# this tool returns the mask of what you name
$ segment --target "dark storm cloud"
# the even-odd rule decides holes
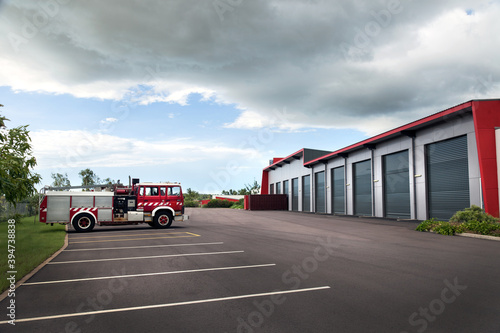
[[[30,2],[7,1],[0,9],[2,33],[0,63],[5,70],[0,75],[0,84],[20,90],[68,93],[81,97],[120,99],[131,89],[142,84],[151,85],[157,96],[135,96],[144,103],[159,101],[186,103],[187,95],[196,92],[222,103],[235,103],[242,111],[241,118],[228,127],[257,127],[274,124],[273,115],[286,107],[287,117],[280,116],[282,126],[290,128],[311,127],[354,127],[371,132],[474,98],[498,97],[500,73],[500,41],[498,36],[500,7],[498,2],[476,0],[472,9],[470,1],[412,1],[406,0],[352,1],[300,0],[286,1],[231,0],[199,1],[189,0],[147,2],[135,1],[89,1],[47,0]]]

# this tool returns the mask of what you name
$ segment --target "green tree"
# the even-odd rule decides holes
[[[36,215],[38,212],[39,205],[41,197],[42,196],[38,193],[36,194],[31,196],[26,200],[27,206],[27,213],[29,216]]]
[[[71,186],[70,179],[69,181],[67,173],[63,174],[57,173],[56,174],[52,173],[51,176],[52,177],[54,181],[53,180],[52,186],[57,187],[62,187]]]
[[[261,186],[260,185],[255,179],[253,184],[247,184],[246,183],[245,188],[247,192],[247,193],[244,194],[256,194],[260,193]]]
[[[32,153],[31,140],[27,129],[28,125],[21,126],[10,129],[6,128],[5,123],[8,119],[0,115],[0,195],[5,195],[6,201],[14,204],[38,192],[35,187],[41,180],[41,176],[31,170],[36,166],[36,160]]]
[[[195,191],[190,188],[189,188],[185,191],[184,196],[184,198],[187,200],[199,200],[199,198],[200,194],[196,191]]]
[[[108,177],[108,178],[103,179],[101,183],[102,184],[112,185],[115,184],[115,181]]]
[[[227,191],[228,190],[224,190],[220,193],[223,195],[241,195],[258,194],[260,191],[261,185],[256,181],[255,180],[253,184],[245,184],[245,187],[237,191],[231,189]]]
[[[238,195],[238,192],[232,189],[231,189],[227,191],[226,190],[222,190],[221,194],[224,195]]]
[[[96,185],[100,184],[100,178],[91,169],[87,168],[88,169],[80,170],[79,175],[82,179],[82,186],[85,186]]]

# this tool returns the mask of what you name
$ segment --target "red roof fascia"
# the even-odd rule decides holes
[[[304,148],[288,156],[277,161],[276,162],[274,158],[273,160],[273,164],[270,165],[265,167],[264,170],[267,171],[270,167],[274,166],[278,163],[282,161],[297,155],[304,152]]]
[[[469,107],[472,107],[472,101],[469,101],[445,110],[426,117],[421,119],[380,134],[376,136],[370,138],[357,143],[341,149],[316,159],[310,161],[303,165],[308,165],[316,163],[318,161],[326,159],[334,156],[338,154],[369,143],[400,132],[406,130],[408,130],[414,127],[446,116]]]

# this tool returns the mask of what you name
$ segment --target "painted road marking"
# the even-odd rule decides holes
[[[170,247],[191,246],[212,245],[220,245],[224,243],[222,242],[215,242],[211,243],[197,243],[177,244],[159,245],[149,246],[145,246],[123,247],[117,247],[103,248],[81,249],[76,249],[64,250],[64,252],[75,251],[86,251],[105,250],[109,250],[130,249],[146,248],[165,247]]]
[[[241,266],[225,267],[221,267],[201,269],[188,270],[176,271],[165,272],[149,273],[137,274],[123,275],[119,275],[99,277],[86,278],[74,279],[63,280],[49,281],[26,283],[22,284],[24,286],[61,283],[74,282],[88,281],[110,279],[140,277],[176,274],[186,273],[205,272],[213,271],[230,270],[241,269],[254,268],[275,266],[277,264],[265,264],[253,265]]]
[[[157,239],[176,238],[196,237],[200,237],[200,235],[195,234],[186,232],[186,234],[190,234],[189,235],[183,236],[176,236],[158,237],[142,238],[122,239],[110,239],[94,241],[85,241],[77,242],[69,241],[69,244],[89,243],[105,242],[120,241],[131,241],[140,240]]]
[[[125,237],[142,236],[146,235],[146,236],[162,234],[161,235],[177,234],[182,233],[187,233],[185,232],[164,232],[166,233],[158,232],[149,232],[151,233],[135,234],[122,234],[116,235],[115,233],[112,235],[107,236],[103,235],[97,236],[70,236],[70,239],[78,239],[97,238],[104,238],[121,237]]]
[[[71,261],[55,262],[53,261],[47,264],[66,264],[79,263],[96,262],[107,261],[130,260],[140,259],[163,258],[172,257],[189,256],[212,255],[223,254],[227,254],[242,253],[245,251],[226,251],[224,252],[215,252],[199,253],[183,254],[163,255],[153,256],[131,257],[117,258],[97,259],[85,260]]]
[[[324,286],[320,287],[299,289],[252,294],[234,296],[218,298],[170,303],[158,304],[152,305],[132,307],[120,308],[74,313],[55,315],[38,317],[19,319],[16,318],[16,324],[24,322],[28,322],[45,320],[66,318],[73,317],[121,312],[141,310],[162,308],[186,305],[199,304],[205,303],[226,301],[243,299],[268,296],[315,291],[328,289],[332,288],[329,286]],[[4,321],[0,321],[0,324],[6,324],[10,321],[6,320]]]

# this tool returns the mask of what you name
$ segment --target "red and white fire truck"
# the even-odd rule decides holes
[[[67,190],[83,187],[65,187],[56,189],[63,189],[67,191],[52,191],[57,188],[45,187],[44,195],[40,205],[40,222],[54,224],[52,223],[71,224],[77,232],[91,231],[95,225],[120,225],[146,223],[155,228],[169,228],[173,221],[183,221],[189,218],[184,212],[184,200],[180,183],[140,183],[138,179],[133,179],[130,186],[116,185],[93,185],[94,190],[100,188],[102,191],[82,192],[69,191]]]

